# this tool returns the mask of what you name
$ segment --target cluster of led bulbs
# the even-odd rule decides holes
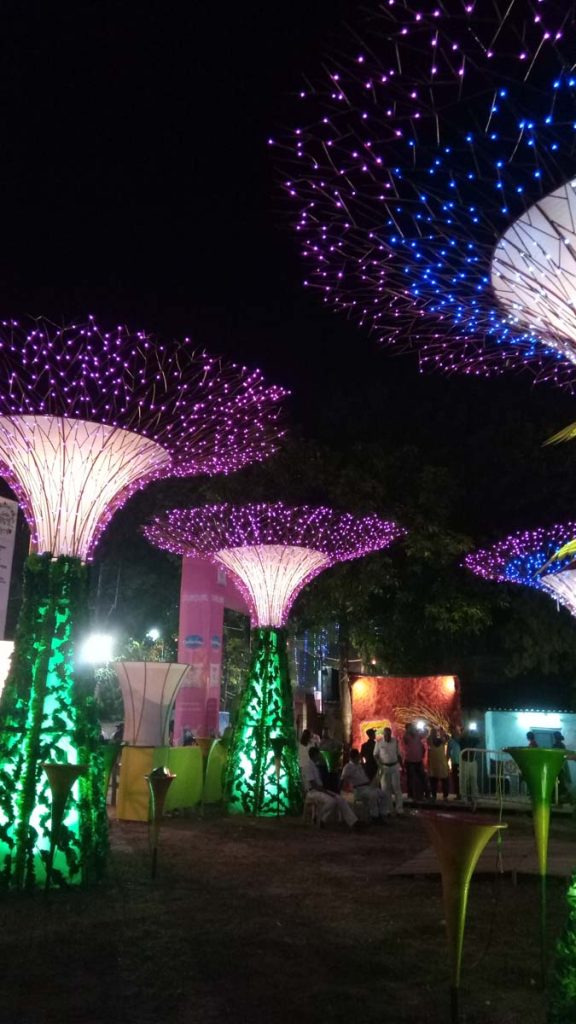
[[[157,546],[183,556],[207,556],[234,575],[251,611],[253,626],[276,627],[284,624],[294,600],[304,585],[329,566],[383,549],[406,532],[395,523],[372,515],[361,517],[340,513],[324,507],[292,506],[280,502],[233,506],[225,504],[186,509],[174,509],[155,518],[144,530],[146,537]]]
[[[539,257],[523,242],[521,264],[523,287],[511,301],[506,295],[507,259],[518,237],[501,238],[529,208],[576,178],[576,78],[572,71],[576,32],[563,6],[553,0],[532,5],[510,4],[505,12],[487,0],[482,6],[453,3],[416,4],[382,4],[366,26],[366,51],[328,61],[326,72],[302,93],[302,124],[290,139],[268,140],[288,155],[289,173],[284,185],[297,210],[295,222],[309,270],[305,283],[321,290],[325,301],[365,327],[382,343],[418,347],[422,365],[480,375],[529,364],[537,377],[571,384],[575,377],[576,343],[573,330],[575,290],[546,304],[551,274],[558,281],[566,254],[557,255],[558,234],[563,242],[571,218],[551,219],[553,238],[542,261],[538,253],[548,242],[545,232],[533,240]],[[546,314],[564,304],[556,317]]]
[[[287,391],[267,384],[260,372],[229,364],[194,348],[188,339],[168,346],[142,332],[133,334],[122,328],[103,333],[94,322],[62,328],[38,319],[29,327],[11,321],[0,324],[0,470],[17,494],[31,531],[34,549],[89,560],[100,535],[115,510],[136,491],[158,477],[228,473],[273,454],[282,435],[281,407]]]
[[[484,579],[525,585],[542,591],[553,597],[576,616],[576,571],[573,567],[574,555],[567,554],[563,557],[557,557],[563,547],[576,537],[576,523],[567,522],[544,529],[520,532],[510,535],[492,546],[469,554],[465,560],[466,567]]]

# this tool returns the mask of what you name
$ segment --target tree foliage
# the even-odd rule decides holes
[[[510,692],[543,706],[547,696],[568,705],[576,672],[576,624],[543,595],[480,581],[461,567],[465,554],[478,544],[521,526],[538,525],[538,496],[554,488],[558,518],[571,502],[571,487],[556,450],[539,448],[551,425],[538,420],[519,432],[513,407],[505,417],[491,409],[473,431],[465,431],[466,403],[439,408],[431,444],[425,431],[429,410],[423,409],[411,435],[404,439],[385,431],[369,407],[357,414],[342,433],[318,432],[315,439],[293,438],[274,458],[226,478],[166,481],[135,497],[109,528],[92,580],[93,608],[98,621],[122,623],[123,637],[143,635],[154,624],[166,635],[177,631],[179,588],[179,560],[150,548],[133,527],[164,508],[221,501],[240,502],[281,499],[289,503],[325,504],[346,511],[395,517],[408,531],[407,538],[383,552],[329,569],[305,588],[293,608],[291,629],[318,628],[337,622],[344,647],[375,664],[375,671],[397,674],[457,673],[474,701],[493,688],[491,699],[506,704],[506,679],[516,681]],[[491,535],[478,536],[491,521]]]

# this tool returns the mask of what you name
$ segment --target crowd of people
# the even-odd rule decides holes
[[[401,739],[396,738],[389,727],[384,728],[381,738],[377,739],[376,729],[370,728],[366,731],[367,740],[359,748],[351,748],[347,763],[336,773],[334,769],[334,752],[342,750],[325,729],[321,739],[306,728],[302,733],[299,750],[300,764],[307,803],[315,808],[321,824],[336,816],[355,830],[364,824],[356,812],[361,806],[372,823],[385,823],[393,816],[401,816],[404,812],[402,771],[405,779],[407,796],[411,801],[436,801],[440,790],[444,800],[448,800],[451,792],[458,799],[462,799],[475,811],[478,797],[478,764],[474,752],[480,743],[477,733],[471,729],[465,732],[457,726],[451,734],[439,727],[424,728],[409,722]]]

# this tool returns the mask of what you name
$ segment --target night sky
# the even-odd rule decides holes
[[[458,525],[481,543],[520,528],[535,528],[573,514],[572,453],[565,449],[548,453],[550,471],[533,473],[532,458],[542,465],[542,454],[531,446],[576,417],[573,398],[542,384],[533,389],[529,375],[484,382],[419,375],[415,356],[391,356],[302,287],[304,272],[278,167],[265,140],[276,131],[298,125],[298,93],[307,70],[315,73],[324,53],[347,43],[358,20],[358,6],[339,0],[294,0],[288,5],[245,0],[240,4],[172,4],[93,1],[73,4],[3,4],[0,71],[0,114],[2,125],[0,291],[2,316],[45,315],[64,322],[93,313],[104,326],[122,322],[169,337],[190,334],[200,346],[262,368],[269,379],[292,389],[291,420],[305,435],[380,438],[384,446],[407,442],[418,445],[431,461],[452,466],[466,495]]]
[[[170,337],[189,333],[199,345],[261,366],[270,377],[294,390],[294,414],[316,424],[328,388],[341,387],[350,400],[376,375],[389,418],[402,416],[401,433],[409,429],[413,404],[451,404],[454,388],[468,388],[472,416],[511,391],[531,409],[530,381],[475,385],[417,378],[416,359],[378,352],[366,335],[326,309],[317,295],[302,288],[303,270],[278,167],[265,140],[276,131],[299,124],[298,93],[307,70],[314,73],[325,53],[348,43],[359,13],[345,0],[297,0],[289,6],[263,3],[180,5],[115,2],[70,5],[5,5],[0,80],[0,113],[3,127],[0,284],[3,315],[41,314],[67,321],[93,312],[102,324],[122,322]]]

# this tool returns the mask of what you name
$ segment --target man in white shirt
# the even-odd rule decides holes
[[[377,822],[384,819],[389,813],[389,799],[386,793],[376,785],[371,783],[360,761],[360,753],[358,749],[351,749],[350,754],[350,760],[344,767],[341,774],[341,790],[349,788],[353,791],[355,800],[362,802],[367,806],[371,819]]]
[[[324,789],[317,763],[321,755],[317,747],[309,747],[308,763],[302,763],[302,774],[306,795],[306,802],[314,804],[320,816],[321,823],[326,822],[336,811],[341,819],[351,828],[358,826],[359,822],[350,805],[344,798],[337,794],[328,791]]]
[[[384,729],[383,738],[377,742],[374,752],[374,756],[379,768],[381,786],[387,796],[391,807],[394,796],[396,814],[403,814],[403,797],[401,789],[400,770],[402,762],[398,741],[393,735],[389,727]]]

